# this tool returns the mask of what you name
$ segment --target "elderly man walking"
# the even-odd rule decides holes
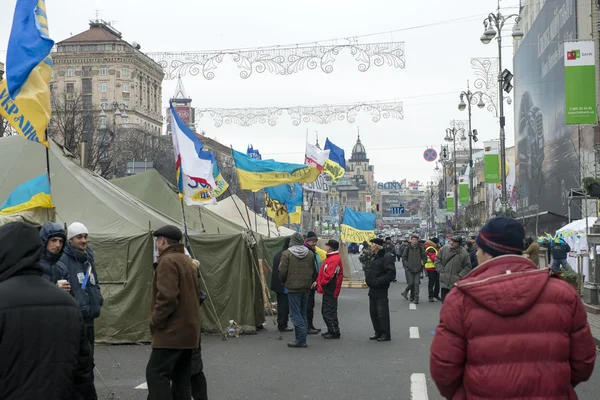
[[[462,245],[462,238],[459,236],[453,236],[450,240],[448,245],[441,248],[436,258],[435,264],[436,268],[439,273],[439,277],[441,289],[441,301],[443,302],[446,296],[456,282],[466,275],[471,269],[471,265],[468,252]]]
[[[315,266],[315,254],[307,248],[304,244],[303,236],[299,233],[294,233],[290,240],[290,247],[282,253],[279,268],[279,274],[281,281],[288,293],[289,304],[291,319],[295,329],[295,342],[288,343],[288,347],[297,348],[303,348],[307,347],[306,341],[308,330],[307,308],[310,291],[316,286],[315,282],[318,275]]]
[[[441,310],[440,319],[431,347],[430,368],[432,377],[443,397],[447,399],[537,399],[576,400],[575,386],[589,379],[592,374],[596,357],[596,346],[588,325],[586,311],[578,294],[570,285],[536,266],[531,260],[521,256],[525,232],[519,221],[506,217],[497,217],[487,222],[476,238],[478,267],[464,277],[447,296]]]
[[[192,353],[200,345],[200,291],[197,269],[186,255],[181,241],[182,233],[177,227],[168,225],[154,231],[159,256],[155,269],[152,287],[150,326],[152,337],[152,352],[146,368],[146,375],[150,400],[189,400],[191,396],[190,382]]]

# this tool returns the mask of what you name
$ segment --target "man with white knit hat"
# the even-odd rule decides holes
[[[93,355],[94,351],[94,320],[99,317],[102,305],[104,300],[101,294],[97,276],[93,250],[88,247],[88,230],[85,225],[79,222],[73,222],[67,229],[67,243],[65,247],[64,252],[60,260],[57,264],[57,268],[61,279],[65,279],[69,281],[71,288],[71,293],[77,302],[82,313],[83,319],[86,326],[86,331]]]

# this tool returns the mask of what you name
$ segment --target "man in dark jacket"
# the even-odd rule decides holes
[[[445,399],[477,399],[481,400],[504,399],[577,399],[574,386],[589,379],[593,371],[597,351],[587,320],[585,308],[577,292],[569,284],[549,274],[547,270],[539,270],[533,262],[521,256],[525,231],[520,222],[509,217],[496,217],[487,222],[477,237],[479,266],[459,281],[447,296],[440,313],[440,323],[436,330],[431,347],[430,366],[431,376]]]
[[[477,257],[476,252],[477,254],[477,250],[475,242],[475,238],[474,237],[466,243],[466,248],[469,255],[469,259],[471,264],[471,269],[472,269],[476,268],[478,264]]]
[[[63,254],[66,241],[66,233],[62,226],[53,222],[45,222],[40,231],[40,235],[44,248],[41,258],[40,263],[44,271],[43,278],[56,285],[67,292],[71,290],[69,282],[65,280],[61,280],[57,275],[56,263],[59,261]]]
[[[411,235],[411,244],[404,250],[403,257],[403,262],[407,267],[407,273],[409,289],[411,293],[411,301],[415,304],[419,304],[419,291],[421,274],[427,258],[424,247],[420,245],[418,235]]]
[[[66,293],[42,278],[43,269],[38,262],[44,250],[37,228],[25,223],[15,222],[0,227],[0,399],[6,400],[37,399],[53,400],[72,399],[93,399],[96,395],[90,376],[94,366],[80,310],[74,299]]]
[[[277,296],[277,314],[278,328],[279,332],[291,332],[293,329],[288,326],[289,316],[289,304],[287,291],[284,287],[279,274],[279,266],[282,253],[289,248],[290,238],[286,238],[282,249],[278,251],[274,257],[272,267],[271,286],[271,290],[275,292]]]
[[[159,254],[153,279],[150,321],[150,329],[152,336],[152,351],[146,370],[149,400],[171,399],[176,400],[189,400],[191,396],[190,380],[191,376],[191,361],[193,351],[198,348],[200,341],[200,290],[196,268],[187,256],[181,243],[182,233],[177,227],[168,225],[155,230],[156,244]]]
[[[450,240],[448,244],[442,247],[438,253],[434,264],[439,274],[440,285],[441,289],[441,299],[443,303],[446,296],[454,286],[454,284],[464,277],[471,269],[471,265],[468,253],[462,245],[462,237],[455,235]]]
[[[291,318],[295,328],[295,342],[288,343],[288,347],[297,348],[303,348],[307,347],[306,339],[308,331],[307,307],[310,290],[314,288],[316,279],[318,275],[315,266],[315,254],[306,247],[301,233],[294,233],[290,240],[290,247],[282,253],[279,269],[280,278],[288,293]]]
[[[326,257],[326,252],[317,247],[318,241],[318,237],[315,232],[310,231],[306,233],[305,245],[315,256],[315,269],[318,275],[320,266]],[[314,335],[320,333],[321,329],[314,327],[314,317],[315,299],[316,289],[312,288],[309,293],[307,308],[308,334]]]
[[[80,308],[86,328],[88,340],[90,344],[92,355],[94,355],[94,345],[95,339],[94,320],[100,316],[101,309],[104,300],[101,294],[97,276],[93,250],[88,245],[88,230],[82,223],[74,222],[67,228],[67,238],[68,242],[61,258],[56,265],[57,277],[63,280],[67,280],[70,285],[71,293],[77,302]]]
[[[566,270],[571,269],[567,262],[567,258],[568,254],[571,250],[569,244],[565,242],[565,240],[561,238],[557,238],[556,240],[552,241],[551,245],[552,255],[552,269],[556,271],[560,271],[561,266]]]
[[[391,340],[390,322],[388,292],[390,284],[396,277],[395,258],[391,255],[386,253],[384,249],[384,241],[379,238],[370,240],[372,244],[371,249],[374,254],[374,258],[365,272],[365,278],[366,282],[369,287],[369,305],[370,315],[375,333],[369,340],[376,340],[380,342]]]

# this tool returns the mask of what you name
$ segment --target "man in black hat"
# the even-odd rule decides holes
[[[375,333],[369,340],[376,340],[380,342],[391,340],[389,307],[388,292],[390,284],[396,277],[395,258],[391,255],[386,253],[384,249],[384,242],[381,238],[371,239],[371,249],[374,255],[372,262],[365,270],[365,278],[366,282],[369,287],[369,304],[370,314]]]
[[[175,226],[167,225],[155,231],[156,244],[159,254],[158,261],[155,265],[152,289],[150,328],[152,336],[152,350],[146,371],[149,400],[170,399],[190,399],[191,395],[190,379],[192,352],[200,346],[200,290],[197,270],[190,259],[185,255],[184,246],[180,243],[182,232]]]
[[[316,272],[318,275],[321,263],[326,259],[326,252],[323,250],[317,247],[318,237],[315,232],[310,231],[306,233],[305,246],[314,254]],[[314,288],[310,290],[308,298],[307,311],[308,329],[307,333],[311,335],[317,334],[322,331],[314,326],[314,319],[315,297],[316,289]]]
[[[462,245],[462,237],[455,235],[450,239],[449,244],[441,248],[436,258],[435,263],[436,268],[439,273],[439,278],[441,290],[441,300],[443,301],[456,282],[466,275],[471,269],[471,265],[469,255],[466,249]]]

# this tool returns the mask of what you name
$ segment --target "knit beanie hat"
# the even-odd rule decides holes
[[[78,222],[73,222],[67,229],[67,240],[69,240],[76,236],[83,234],[89,234],[89,233],[86,227],[82,223]]]
[[[524,227],[515,219],[503,216],[493,218],[486,223],[481,229],[476,239],[476,243],[482,251],[494,257],[511,254],[521,255],[523,250],[525,235]]]

